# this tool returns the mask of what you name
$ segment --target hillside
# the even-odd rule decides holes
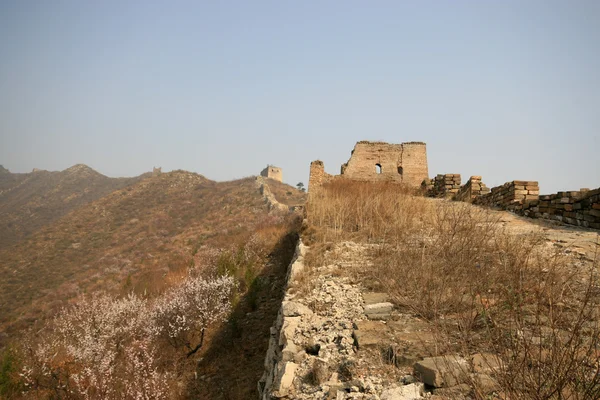
[[[103,175],[85,165],[79,164],[62,171],[45,171],[41,170],[29,173],[11,173],[6,169],[0,166],[0,249],[4,248],[19,241],[35,232],[42,227],[50,224],[71,211],[100,198],[114,191],[125,187],[143,179],[146,175],[133,178],[110,178]]]
[[[199,258],[204,248],[225,248],[244,240],[259,226],[268,222],[270,217],[253,178],[219,183],[207,179],[200,175],[180,170],[146,179],[117,191],[77,209],[13,246],[0,250],[0,273],[4,277],[0,284],[0,334],[5,341],[20,330],[34,325],[63,306],[68,299],[102,289],[117,293],[131,290],[150,293],[162,290],[169,282],[170,275],[194,263],[203,263]]]

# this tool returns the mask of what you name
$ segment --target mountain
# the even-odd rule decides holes
[[[36,170],[30,173],[11,173],[0,165],[0,249],[16,243],[75,209],[100,198],[114,191],[125,187],[144,179],[148,174],[133,178],[110,178],[103,175],[83,164],[79,164],[62,171],[53,171]]]
[[[194,262],[198,248],[223,248],[244,240],[259,226],[272,218],[253,178],[217,183],[195,173],[175,171],[154,176],[110,193],[102,198],[85,204],[60,218],[54,214],[55,220],[19,242],[0,250],[0,274],[4,277],[0,281],[0,347],[3,339],[14,338],[21,329],[35,325],[78,295],[103,290],[118,293],[124,289],[142,292],[158,292],[168,284],[168,277]],[[68,182],[81,182],[80,177],[84,175],[91,181],[104,179],[101,175],[86,167],[76,166],[60,174],[44,173],[59,180],[63,188],[68,186]],[[51,197],[55,194],[48,184],[45,197],[36,195],[32,189],[26,190],[15,187],[12,191],[29,200],[28,204]],[[98,183],[96,193],[106,189]],[[37,180],[36,172],[26,180]],[[19,210],[15,201],[12,205],[13,210]]]

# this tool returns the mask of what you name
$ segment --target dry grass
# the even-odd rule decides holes
[[[306,209],[310,225],[303,234],[317,249],[337,240],[361,240],[379,244],[371,254],[375,267],[364,277],[378,280],[402,309],[429,321],[440,339],[439,347],[466,356],[479,352],[495,353],[503,361],[490,372],[499,383],[506,399],[600,399],[600,331],[598,322],[600,299],[598,275],[598,262],[582,263],[562,253],[550,250],[540,234],[515,235],[503,230],[493,216],[485,210],[461,203],[435,202],[413,195],[392,184],[372,184],[339,180],[311,195]],[[477,398],[485,398],[488,394],[475,380],[470,383]]]

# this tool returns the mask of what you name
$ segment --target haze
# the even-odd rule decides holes
[[[163,171],[182,169],[198,172],[213,180],[227,180],[257,174],[268,163],[282,167],[285,183],[307,182],[310,160],[322,159],[329,173],[337,173],[358,140],[380,140],[389,142],[424,141],[428,144],[429,174],[462,173],[464,183],[469,175],[481,175],[489,187],[514,179],[539,181],[542,193],[600,187],[600,2],[592,1],[513,1],[491,2],[459,1],[335,1],[171,2],[125,1],[3,1],[0,5],[0,163],[13,172],[29,172],[34,168],[60,170],[81,162],[109,176],[134,176],[162,165]]]

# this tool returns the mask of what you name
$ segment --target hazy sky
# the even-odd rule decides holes
[[[464,181],[471,175],[481,175],[489,187],[511,180],[539,180],[542,193],[600,186],[600,1],[521,1],[283,1],[52,1],[0,0],[0,163],[13,172],[29,172],[33,167],[58,171],[82,162],[109,176],[132,176],[151,170],[153,166],[194,171],[218,181],[258,174],[268,163],[283,167],[284,182],[307,184],[310,160],[322,159],[329,173],[338,173],[357,140],[420,141],[427,142],[430,176],[440,173],[461,173]]]

